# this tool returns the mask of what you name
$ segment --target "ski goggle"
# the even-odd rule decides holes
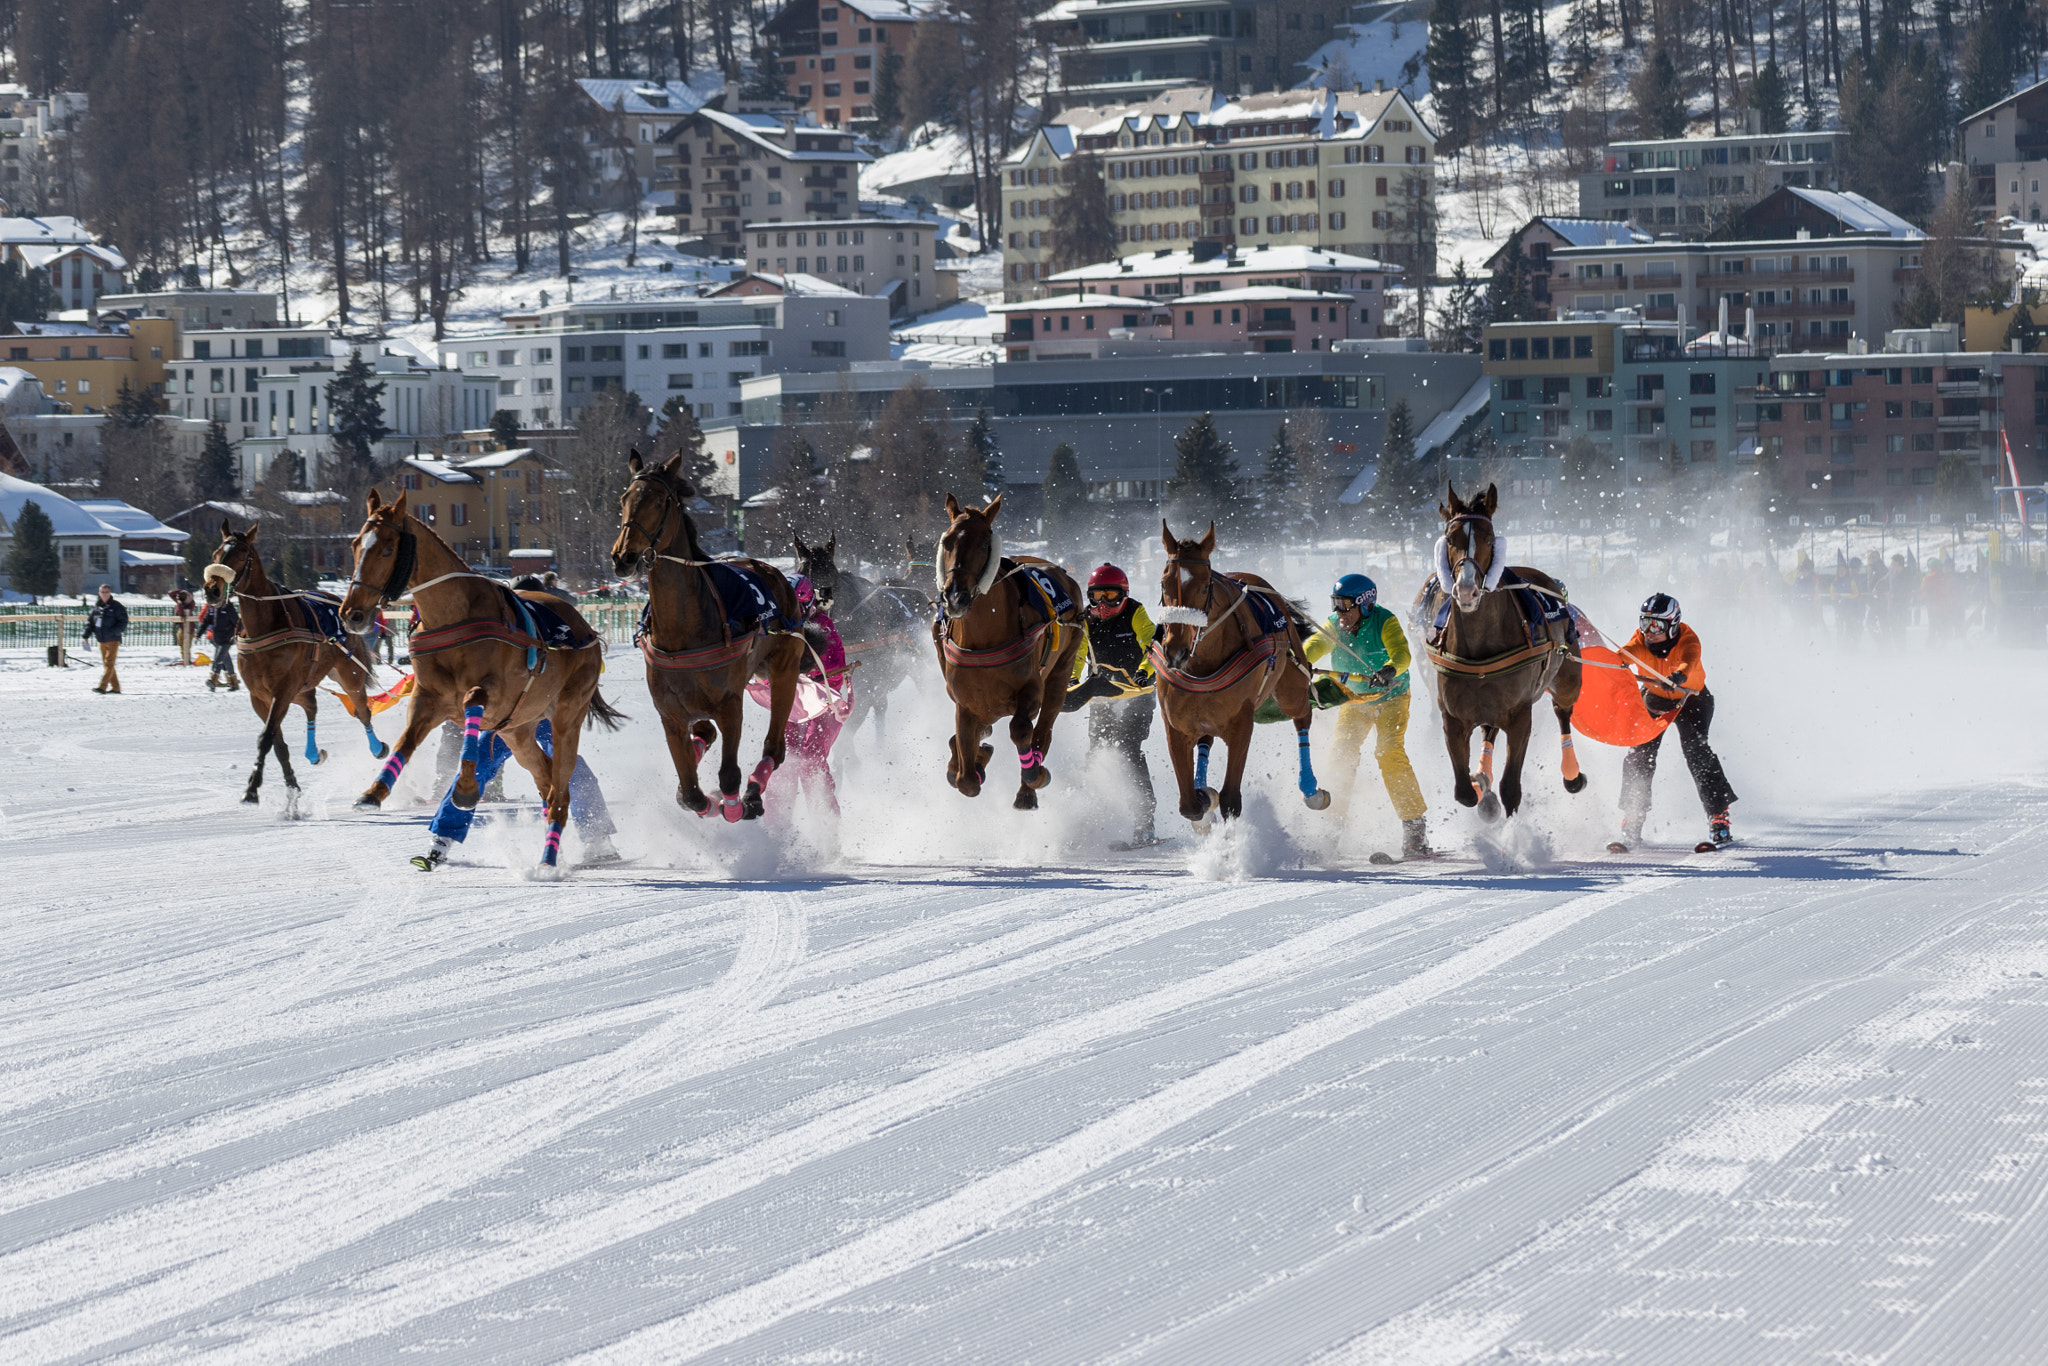
[[[1330,599],[1333,609],[1339,612],[1354,610],[1364,610],[1370,606],[1371,600],[1369,596],[1354,597],[1339,595],[1333,595]]]
[[[1675,629],[1675,623],[1660,618],[1644,615],[1639,618],[1639,626],[1644,634],[1662,637],[1672,633]]]
[[[1114,605],[1122,602],[1126,595],[1125,590],[1113,587],[1088,589],[1088,598],[1091,603],[1098,605]]]

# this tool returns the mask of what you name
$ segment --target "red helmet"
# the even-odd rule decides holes
[[[1106,563],[1093,570],[1088,580],[1087,591],[1090,612],[1101,618],[1112,618],[1121,610],[1129,592],[1129,580],[1127,574],[1115,565]]]

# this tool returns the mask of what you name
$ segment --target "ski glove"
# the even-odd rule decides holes
[[[1369,686],[1376,690],[1383,690],[1392,685],[1396,677],[1394,666],[1390,663],[1382,666],[1368,677],[1367,682]]]

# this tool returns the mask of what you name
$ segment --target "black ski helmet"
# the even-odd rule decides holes
[[[1681,619],[1680,603],[1668,593],[1656,592],[1645,599],[1639,610],[1639,618],[1643,620],[1653,620],[1663,623],[1667,632],[1675,630]]]

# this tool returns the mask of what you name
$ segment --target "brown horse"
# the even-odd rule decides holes
[[[878,584],[836,564],[836,534],[823,546],[805,543],[800,535],[793,535],[796,572],[810,579],[818,603],[832,616],[848,658],[862,670],[844,728],[851,735],[870,714],[875,718],[877,737],[885,732],[888,698],[911,673],[921,651],[920,634],[931,613],[931,600],[917,588],[892,583]]]
[[[651,594],[639,641],[645,657],[647,680],[679,776],[678,803],[704,817],[718,810],[728,822],[761,817],[765,810],[763,791],[786,755],[786,728],[805,651],[802,635],[759,625],[770,609],[785,624],[798,615],[794,591],[778,568],[758,560],[713,561],[703,549],[686,505],[694,491],[681,475],[681,453],[659,466],[646,465],[636,450],[627,461],[631,479],[621,499],[621,526],[611,552],[615,570],[623,575],[644,569]],[[748,680],[765,677],[771,686],[768,726],[762,753],[742,796],[738,754]],[[734,637],[713,574],[749,572],[757,583],[743,586],[763,611],[754,628]],[[719,779],[721,799],[715,806],[700,785],[697,763],[714,738],[722,739]]]
[[[1521,777],[1536,701],[1549,691],[1560,729],[1564,787],[1573,794],[1586,787],[1573,750],[1571,715],[1581,688],[1582,666],[1570,649],[1566,622],[1549,622],[1543,639],[1532,644],[1518,596],[1562,605],[1563,591],[1554,579],[1534,569],[1512,567],[1526,587],[1507,584],[1488,590],[1496,552],[1493,519],[1499,501],[1495,485],[1467,504],[1447,485],[1448,502],[1438,508],[1446,524],[1449,582],[1424,593],[1425,610],[1433,614],[1446,591],[1454,604],[1441,640],[1429,640],[1426,650],[1438,676],[1437,698],[1458,801],[1491,819],[1516,813],[1521,799]],[[1494,737],[1505,730],[1510,752],[1495,795],[1491,785]],[[1470,771],[1471,731],[1483,729],[1481,780],[1475,782]]]
[[[320,628],[303,593],[278,593],[267,577],[257,545],[258,524],[238,533],[224,518],[220,543],[203,577],[205,598],[218,605],[232,592],[241,618],[237,640],[242,678],[246,681],[251,705],[264,722],[256,763],[242,801],[257,804],[268,752],[275,751],[286,784],[288,810],[295,804],[299,789],[281,733],[284,714],[296,702],[306,715],[305,756],[315,766],[327,757],[316,743],[317,685],[328,678],[340,684],[362,724],[373,756],[383,759],[389,750],[376,736],[366,695],[374,665],[362,638],[350,636],[346,647],[335,643]]]
[[[622,718],[598,692],[602,661],[601,640],[570,604],[543,592],[517,593],[498,581],[474,572],[424,523],[408,515],[406,493],[386,505],[374,489],[367,496],[368,517],[354,540],[355,574],[342,603],[342,624],[358,636],[370,630],[377,607],[410,593],[420,621],[410,643],[415,680],[404,731],[395,752],[358,801],[358,810],[379,808],[419,744],[445,720],[464,720],[463,760],[453,794],[456,805],[473,808],[480,795],[474,778],[485,732],[501,732],[512,754],[535,780],[549,817],[541,863],[556,867],[581,733],[588,716],[613,729]],[[576,644],[552,648],[535,633],[535,620],[525,602],[552,613],[567,625]],[[533,732],[543,718],[552,724],[552,757],[539,745]]]
[[[1331,796],[1317,785],[1311,762],[1308,733],[1313,707],[1309,684],[1313,675],[1303,645],[1315,627],[1260,576],[1242,573],[1219,575],[1210,566],[1217,539],[1213,523],[1201,540],[1179,540],[1162,521],[1162,541],[1166,554],[1157,617],[1160,627],[1152,647],[1156,694],[1180,791],[1180,813],[1192,822],[1206,818],[1213,804],[1225,819],[1242,815],[1241,778],[1258,707],[1270,697],[1294,724],[1298,736],[1299,789],[1311,810],[1327,809]],[[1206,788],[1210,746],[1220,736],[1228,747],[1227,770],[1220,794]]]
[[[947,781],[966,797],[979,795],[993,747],[983,742],[998,719],[1010,717],[1009,735],[1018,755],[1022,779],[1013,804],[1017,810],[1037,809],[1037,791],[1051,780],[1044,762],[1085,632],[1080,619],[1081,588],[1062,568],[1032,556],[1005,560],[993,524],[1003,502],[1000,493],[983,508],[964,508],[948,493],[945,506],[951,522],[937,549],[937,582],[943,616],[933,622],[932,635],[949,695],[956,704],[956,731],[950,742]],[[1067,600],[1061,608],[1034,577],[1042,574]]]

